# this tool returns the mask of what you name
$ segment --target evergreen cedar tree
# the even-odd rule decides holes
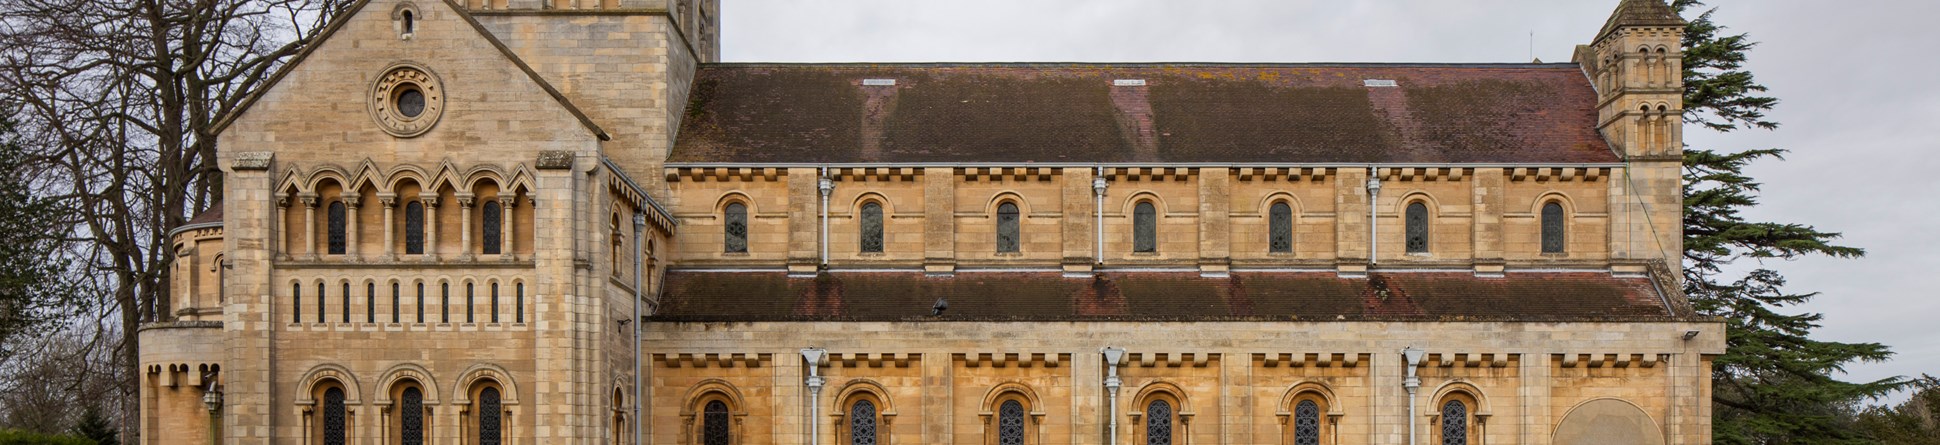
[[[1760,268],[1738,276],[1723,269],[1738,259],[1795,258],[1810,255],[1855,258],[1864,255],[1864,249],[1834,244],[1841,235],[1801,224],[1745,220],[1742,212],[1757,204],[1758,183],[1744,173],[1746,165],[1765,158],[1782,159],[1783,149],[1731,151],[1686,147],[1684,162],[1684,289],[1699,312],[1727,319],[1727,352],[1716,360],[1713,372],[1714,444],[1844,444],[1877,443],[1873,432],[1853,427],[1851,408],[1854,404],[1883,397],[1912,383],[1902,376],[1866,382],[1846,382],[1835,376],[1851,363],[1886,361],[1892,354],[1883,344],[1827,342],[1810,338],[1822,315],[1814,313],[1786,313],[1787,308],[1809,300],[1818,294],[1785,291],[1785,278],[1776,271]],[[1672,7],[1681,14],[1703,10],[1690,20],[1684,39],[1685,121],[1719,132],[1779,127],[1763,115],[1778,104],[1742,65],[1754,44],[1746,34],[1727,34],[1699,0],[1675,0]]]

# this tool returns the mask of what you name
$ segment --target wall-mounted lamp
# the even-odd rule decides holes
[[[1692,340],[1700,334],[1700,330],[1687,330],[1682,334],[1682,339],[1686,341]]]

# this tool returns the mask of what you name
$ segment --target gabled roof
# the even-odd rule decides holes
[[[1500,278],[1480,278],[1469,272],[1382,272],[1363,278],[1343,278],[1332,272],[1233,272],[1230,277],[1210,278],[1195,272],[1108,272],[1094,277],[1066,278],[1059,272],[959,272],[950,277],[929,277],[920,272],[829,272],[813,278],[790,278],[783,272],[725,272],[673,270],[665,273],[660,307],[650,321],[701,322],[775,321],[1346,321],[1381,320],[1462,321],[1660,321],[1695,317],[1649,277],[1619,277],[1606,272],[1511,272]],[[947,300],[948,307],[940,317],[930,313],[938,298]]]
[[[326,28],[316,35],[315,39],[289,60],[233,110],[216,122],[211,132],[219,134],[249,109],[328,40],[347,23],[355,18],[371,0],[358,0],[338,14]],[[441,1],[518,68],[579,121],[584,127],[601,140],[611,140],[610,136],[574,104],[520,58],[462,7],[451,0]]]
[[[669,163],[674,166],[703,164],[920,163],[1463,163],[1564,164],[1620,162],[1597,131],[1596,94],[1577,64],[1153,64],[984,63],[978,64],[711,64],[700,67]],[[1395,86],[1369,86],[1368,80],[1391,80]]]
[[[1675,10],[1661,0],[1623,0],[1603,27],[1592,41],[1599,41],[1608,36],[1619,28],[1637,26],[1683,26],[1687,23],[1677,15]]]

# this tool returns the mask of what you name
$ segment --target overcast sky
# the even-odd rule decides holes
[[[1940,2],[1926,0],[1839,2],[1792,0],[1713,0],[1717,21],[1763,42],[1751,55],[1749,67],[1782,103],[1769,117],[1784,125],[1780,130],[1719,134],[1688,127],[1687,143],[1722,150],[1774,147],[1792,150],[1788,160],[1755,165],[1752,175],[1765,183],[1764,203],[1751,217],[1807,224],[1846,234],[1846,243],[1868,249],[1868,257],[1855,260],[1819,259],[1767,263],[1791,278],[1791,290],[1825,293],[1803,309],[1827,315],[1819,339],[1886,342],[1899,354],[1890,362],[1851,367],[1854,380],[1940,372],[1940,299],[1933,294],[1940,285],[1940,200],[1934,197],[1940,189],[1940,89],[1930,83],[1940,71],[1940,30],[1930,20],[1940,14]],[[1549,62],[1568,62],[1573,46],[1589,42],[1618,0],[1373,0],[1348,2],[1296,0],[990,0],[968,1],[876,0],[722,0],[723,59],[736,62],[1074,61],[1079,62],[1527,62],[1533,56]]]

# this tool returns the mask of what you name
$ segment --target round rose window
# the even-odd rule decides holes
[[[389,69],[381,76],[373,87],[371,98],[371,112],[379,127],[388,133],[400,137],[413,137],[429,131],[436,124],[443,108],[444,98],[441,82],[427,70],[416,65],[400,64]]]

